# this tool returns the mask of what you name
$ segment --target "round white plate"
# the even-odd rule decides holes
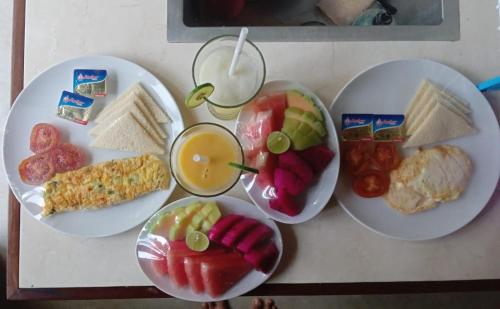
[[[172,178],[168,189],[148,194],[133,201],[103,209],[72,212],[42,218],[40,214],[43,201],[41,187],[27,185],[22,182],[18,173],[18,164],[32,154],[29,148],[30,131],[36,123],[43,122],[54,124],[60,129],[63,141],[78,145],[88,153],[90,164],[138,155],[131,153],[91,148],[90,144],[92,139],[88,131],[95,125],[92,121],[86,126],[63,119],[56,116],[58,102],[63,90],[72,91],[73,70],[78,68],[99,69],[107,69],[108,96],[95,100],[94,117],[101,108],[136,82],[140,82],[148,92],[164,109],[172,119],[172,123],[164,125],[169,137],[167,153],[175,136],[183,130],[184,126],[180,112],[172,96],[160,81],[145,69],[127,60],[108,56],[89,56],[66,61],[50,68],[38,75],[18,96],[11,110],[6,123],[3,146],[4,164],[10,186],[16,197],[30,214],[54,229],[64,233],[86,237],[101,237],[117,234],[133,228],[147,219],[165,203],[175,187],[175,182]]]
[[[278,227],[273,221],[268,219],[249,202],[233,197],[224,195],[214,198],[203,198],[192,196],[181,199],[171,203],[160,210],[146,222],[138,237],[136,247],[136,255],[140,266],[144,273],[153,283],[158,288],[164,292],[174,297],[190,301],[205,302],[217,301],[235,298],[257,287],[266,281],[273,273],[279,264],[283,251],[283,244],[281,234]],[[155,271],[148,249],[151,241],[155,239],[153,235],[149,233],[150,228],[163,213],[167,212],[179,207],[184,207],[195,201],[208,201],[208,200],[216,202],[223,215],[233,214],[237,214],[253,218],[273,229],[274,233],[273,239],[279,251],[279,255],[272,270],[267,274],[258,271],[254,269],[252,270],[228,291],[224,294],[217,298],[213,298],[206,294],[198,294],[193,292],[189,287],[179,288],[171,281],[169,277],[160,275]]]
[[[273,210],[269,206],[269,200],[263,196],[263,191],[255,182],[256,175],[250,174],[243,174],[241,181],[251,200],[256,204],[261,211],[271,218],[277,221],[288,224],[295,224],[304,222],[311,219],[321,212],[332,196],[338,178],[340,162],[338,154],[339,147],[337,133],[332,119],[328,117],[329,113],[322,101],[310,90],[298,83],[289,81],[272,81],[265,84],[258,96],[267,95],[278,92],[295,89],[300,91],[313,99],[322,112],[325,117],[325,124],[328,132],[327,145],[336,154],[332,161],[315,182],[315,184],[309,188],[305,194],[301,195],[299,202],[304,203],[305,206],[302,212],[296,216],[292,217],[278,211]],[[245,111],[251,109],[251,104],[247,104],[240,113],[236,125],[236,136],[241,136],[239,129],[248,120],[250,113]]]
[[[356,220],[366,227],[385,236],[408,240],[424,240],[445,236],[463,227],[479,214],[494,192],[500,174],[500,136],[499,125],[494,113],[487,100],[466,77],[449,67],[432,61],[416,59],[418,60],[401,60],[384,63],[371,68],[361,73],[348,83],[336,98],[330,112],[340,133],[342,113],[353,113],[403,114],[407,105],[417,90],[422,79],[429,79],[470,104],[474,125],[479,130],[478,134],[438,143],[455,145],[463,149],[470,157],[474,165],[472,177],[466,190],[459,199],[441,205],[434,209],[411,215],[403,215],[388,207],[383,198],[367,199],[362,198],[353,193],[347,173],[343,168],[334,194],[344,209]],[[415,151],[415,149],[403,152],[404,157]]]

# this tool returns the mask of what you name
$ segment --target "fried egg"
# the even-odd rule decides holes
[[[436,207],[439,202],[445,202],[454,200],[458,198],[466,188],[472,173],[472,164],[469,158],[465,152],[456,146],[444,145],[420,151],[413,155],[405,159],[397,169],[391,173],[391,184],[388,192],[385,197],[390,207],[395,209],[405,214],[409,214],[418,212]]]

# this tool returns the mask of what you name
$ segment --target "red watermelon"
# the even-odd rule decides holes
[[[262,97],[256,100],[254,104],[254,109],[257,111],[267,111],[272,110],[273,114],[273,131],[278,131],[282,128],[284,120],[284,116],[285,110],[287,106],[286,99],[286,94],[283,92],[279,92],[269,96]]]
[[[192,290],[196,293],[202,293],[205,291],[201,274],[201,263],[205,261],[209,260],[214,257],[219,257],[228,251],[222,249],[209,249],[201,255],[192,256],[188,256],[184,258],[184,264],[185,270],[187,277],[188,283]]]
[[[269,111],[265,111],[254,113],[250,118],[244,125],[244,126],[241,130],[241,134],[240,139],[245,155],[248,160],[252,160],[259,152],[266,148],[266,144],[268,135],[273,131],[273,123],[272,112],[270,109]]]
[[[268,187],[272,187],[274,184],[274,171],[278,164],[278,156],[269,152],[265,151],[261,151],[256,157],[255,164],[255,168],[259,170],[259,174],[257,176],[257,183],[262,190]]]
[[[192,250],[187,247],[184,240],[180,241],[175,241],[170,243],[171,247],[168,251],[166,256],[169,275],[175,284],[180,287],[186,286],[188,283],[188,279],[185,271],[184,262],[185,257],[201,255],[204,253],[202,252],[196,252]]]
[[[217,297],[225,293],[246,275],[252,268],[250,264],[246,262],[240,254],[236,252],[232,252],[221,256],[217,256],[204,260],[201,264],[201,275],[205,291],[212,297]]]

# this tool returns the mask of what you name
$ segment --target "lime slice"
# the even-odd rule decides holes
[[[228,164],[233,167],[244,171],[247,172],[253,173],[255,174],[259,174],[259,170],[258,170],[254,168],[250,167],[240,164],[233,162],[229,162]]]
[[[194,108],[200,105],[205,102],[205,99],[210,96],[213,92],[214,91],[214,87],[213,85],[209,83],[205,83],[205,84],[200,85],[193,89],[188,95],[185,100],[185,105],[189,108]]]
[[[270,152],[276,154],[281,154],[285,152],[290,148],[291,142],[290,138],[284,133],[280,131],[275,131],[270,133],[267,139],[267,147]]]
[[[205,251],[209,246],[210,242],[208,238],[204,233],[197,231],[191,231],[186,237],[186,244],[188,248],[194,251],[201,252]]]

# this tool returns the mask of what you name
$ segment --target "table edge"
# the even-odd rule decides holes
[[[451,292],[500,291],[500,280],[496,279],[480,280],[438,281],[381,282],[347,283],[316,283],[294,284],[264,284],[251,291],[243,296],[291,296],[306,295],[310,296],[319,295],[392,294],[444,293]],[[24,288],[18,289],[10,296],[9,300],[71,300],[94,299],[127,299],[150,298],[168,298],[172,297],[153,286],[136,286],[132,287],[104,287],[48,288]]]
[[[62,288],[19,288],[19,279],[20,204],[11,191],[9,191],[8,214],[8,229],[6,297],[9,300],[66,300],[89,299],[115,299],[138,298],[165,298],[172,297],[152,286],[86,287]],[[483,280],[424,281],[383,282],[337,283],[272,284],[264,284],[246,294],[263,296],[280,295],[342,295],[365,294],[391,294],[416,293],[461,292],[488,291],[500,291],[500,279],[487,279]],[[11,105],[23,88],[24,82],[25,17],[26,7],[26,0],[16,0],[13,4],[13,14],[11,72]]]

